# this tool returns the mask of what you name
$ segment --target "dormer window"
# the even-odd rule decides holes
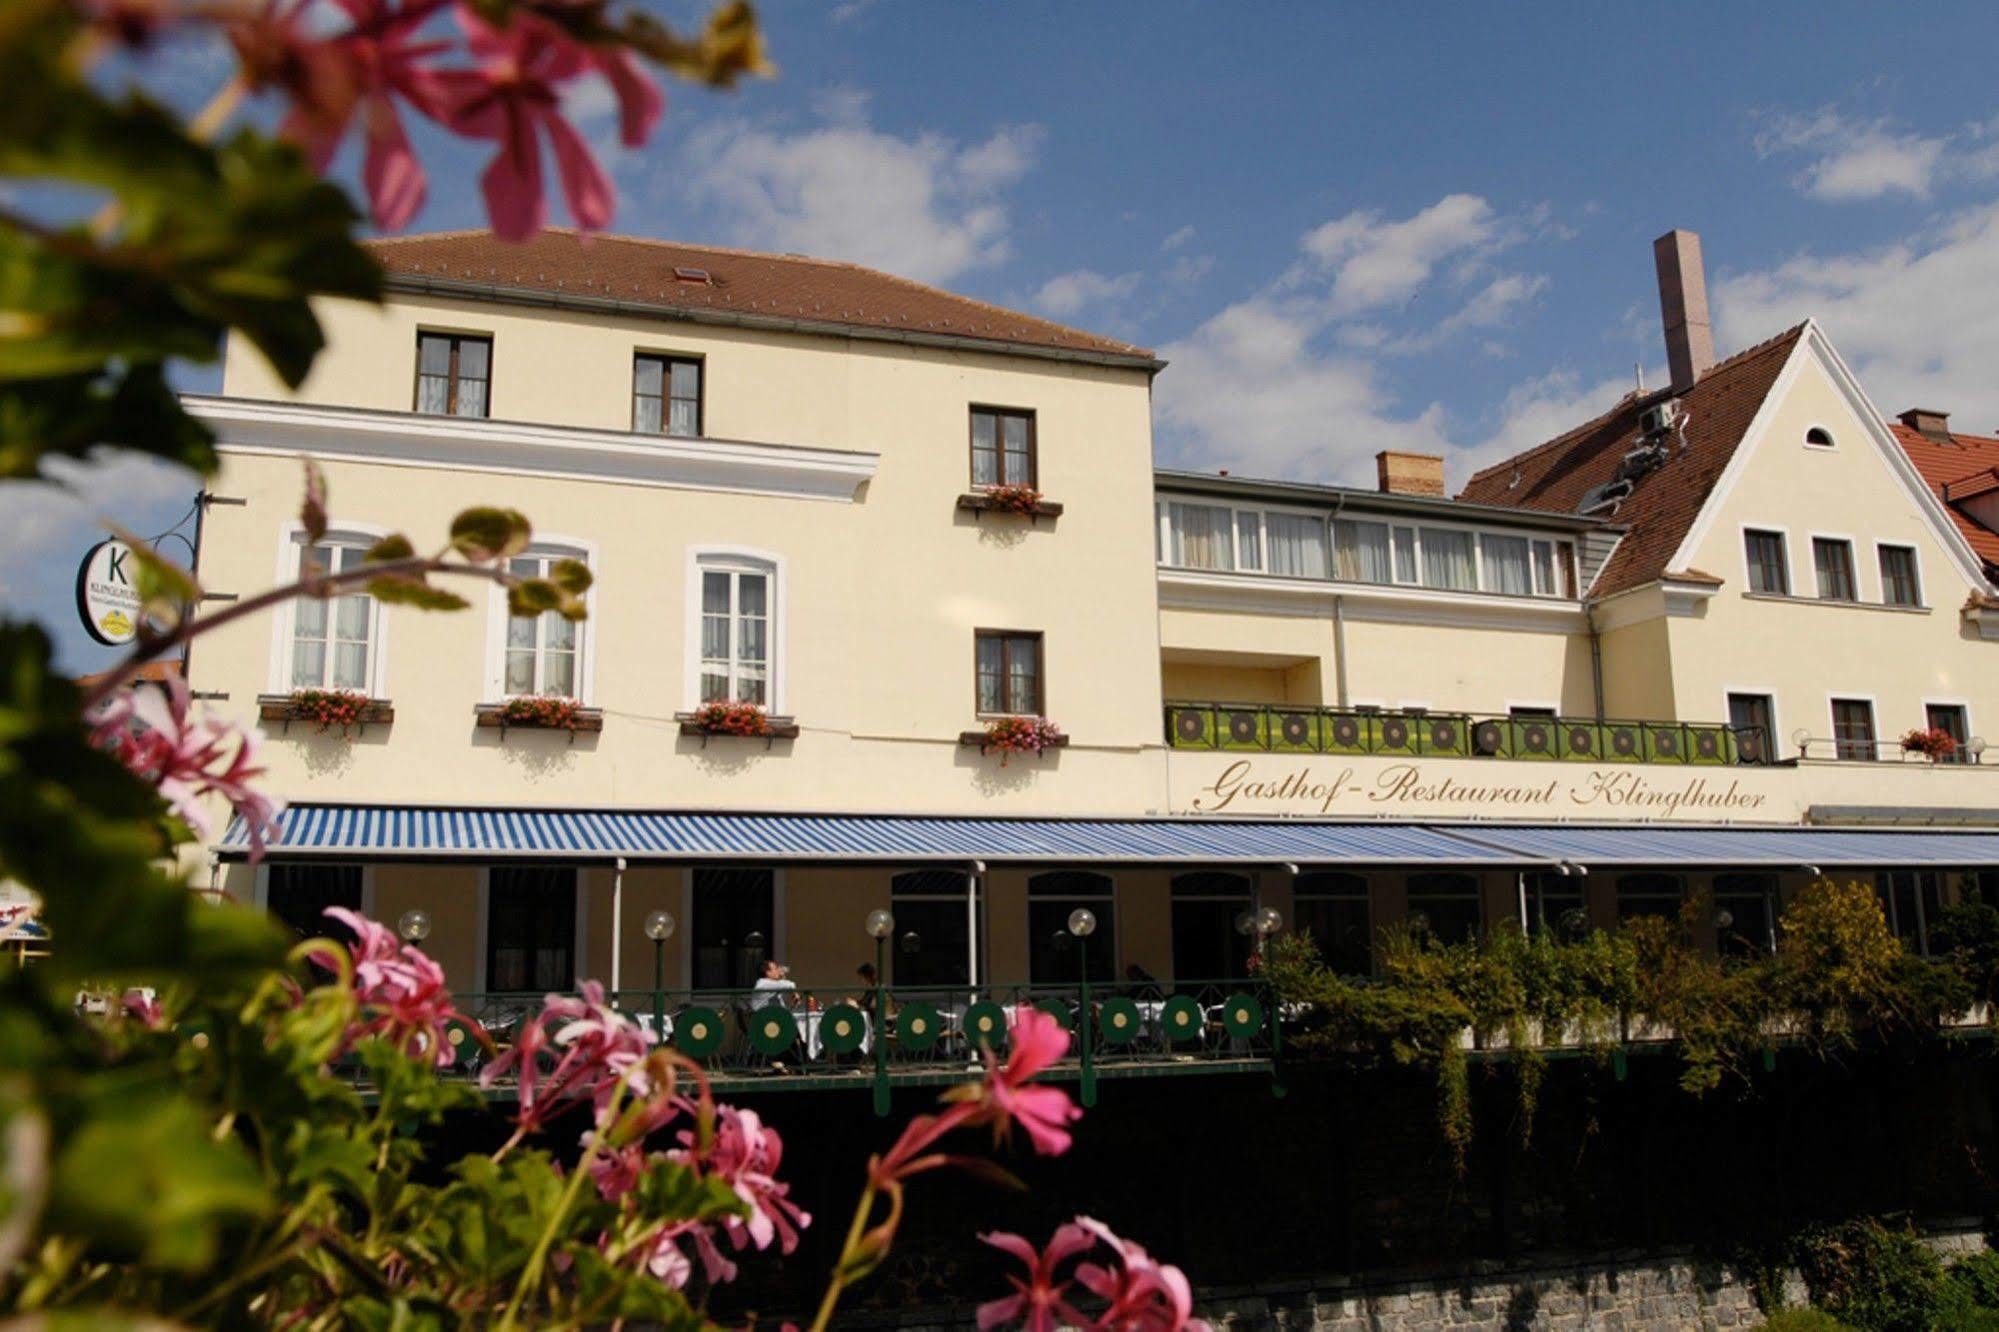
[[[1830,449],[1835,447],[1835,441],[1831,433],[1823,427],[1815,426],[1807,430],[1804,437],[1804,442],[1808,447]]]

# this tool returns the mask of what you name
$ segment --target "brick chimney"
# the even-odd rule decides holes
[[[1948,413],[1920,408],[1911,408],[1899,414],[1898,420],[1906,426],[1931,439],[1947,443],[1953,442],[1948,427]]]
[[[1684,394],[1715,362],[1700,241],[1697,233],[1676,229],[1655,240],[1654,250],[1665,340],[1673,394]]]
[[[1383,451],[1376,454],[1378,486],[1381,493],[1433,497],[1445,496],[1444,463],[1442,456],[1398,451]]]

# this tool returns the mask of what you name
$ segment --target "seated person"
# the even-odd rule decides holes
[[[770,958],[764,964],[763,973],[754,984],[750,1005],[752,1009],[774,1006],[788,1006],[790,1001],[786,996],[796,992],[796,983],[789,978],[789,968]]]

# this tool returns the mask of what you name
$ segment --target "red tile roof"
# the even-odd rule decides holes
[[[1714,366],[1680,399],[1685,448],[1675,444],[1659,467],[1637,478],[1629,494],[1608,518],[1629,529],[1591,588],[1592,595],[1605,596],[1650,583],[1669,573],[1683,581],[1702,581],[1713,576],[1667,567],[1745,434],[1806,326],[1802,324]],[[1457,496],[1463,501],[1557,512],[1576,512],[1591,493],[1615,479],[1625,454],[1641,444],[1640,415],[1671,396],[1669,391],[1629,395],[1598,418],[1473,476]]]
[[[1999,439],[1949,432],[1948,441],[1916,431],[1905,424],[1890,423],[1897,440],[1921,476],[1944,503],[1959,531],[1986,566],[1999,566],[1999,533],[1983,525],[1960,507],[1961,502],[1999,486]]]
[[[853,331],[926,340],[961,341],[1043,355],[1067,353],[1142,363],[1155,361],[1149,349],[1041,319],[851,263],[609,235],[586,236],[566,228],[548,228],[524,243],[511,245],[482,230],[431,233],[374,239],[365,243],[397,286],[437,283],[440,290],[483,286],[617,303],[661,314],[735,322],[793,325],[827,333]]]

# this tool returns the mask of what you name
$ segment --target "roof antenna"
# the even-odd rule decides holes
[[[1642,362],[1634,362],[1634,371],[1636,383],[1636,393],[1642,397],[1646,391],[1643,374]]]

